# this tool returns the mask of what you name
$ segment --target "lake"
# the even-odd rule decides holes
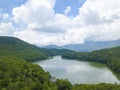
[[[110,69],[106,68],[108,67],[102,64],[90,62],[82,61],[74,60],[70,60],[61,58],[61,56],[55,56],[51,59],[49,59],[36,62],[35,63],[41,66],[45,71],[49,71],[52,76],[56,78],[63,79],[67,79],[73,84],[95,84],[104,82],[107,83],[116,83],[114,82],[120,83],[120,82],[116,77],[110,70]]]

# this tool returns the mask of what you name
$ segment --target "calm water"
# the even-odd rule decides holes
[[[109,83],[116,83],[114,82],[120,83],[120,82],[115,76],[106,66],[101,64],[88,62],[73,60],[62,59],[61,56],[56,56],[51,59],[40,61],[35,63],[41,66],[45,71],[49,71],[51,75],[56,77],[57,78],[64,79],[68,79],[71,83],[75,84],[78,83],[82,84],[80,83],[91,84],[95,84],[104,82]]]

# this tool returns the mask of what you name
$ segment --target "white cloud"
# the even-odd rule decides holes
[[[87,0],[83,6],[80,10],[83,11],[87,12],[89,10],[93,11],[97,11],[102,19],[102,17],[111,18],[112,15],[120,15],[120,9],[119,11],[120,5],[120,1],[116,0]]]
[[[11,36],[13,34],[13,30],[16,30],[12,25],[11,23],[0,23],[0,36]]]
[[[17,22],[23,22],[23,21],[27,23],[36,22],[34,23],[44,24],[48,22],[48,21],[53,19],[54,17],[54,12],[53,8],[55,1],[56,0],[28,0],[26,4],[24,5],[19,6],[21,7],[17,7],[13,9],[13,16],[14,14],[13,20],[15,20]]]
[[[119,11],[120,5],[120,1],[116,0],[87,0],[81,8],[79,8],[79,14],[75,17],[70,17],[66,15],[71,11],[72,7],[68,6],[64,12],[64,14],[56,14],[54,10],[55,0],[28,0],[26,3],[18,7],[13,8],[13,12],[12,10],[13,15],[12,20],[16,22],[16,24],[19,24],[20,28],[20,30],[15,30],[15,26],[14,28],[11,23],[4,23],[0,24],[0,35],[12,35],[20,38],[33,44],[42,45],[54,44],[59,45],[80,43],[84,43],[85,40],[93,40],[100,41],[113,40],[120,39],[120,9]],[[4,18],[9,18],[6,14]]]
[[[118,25],[119,23],[120,25],[120,9],[119,11],[120,6],[118,5],[120,5],[120,1],[114,0],[87,0],[83,6],[84,7],[80,8],[80,15],[78,15],[79,18],[83,18],[80,20],[84,23],[82,23],[86,28],[88,32],[88,38],[90,38],[90,37],[94,40],[103,40],[101,41],[107,40],[111,40],[120,39],[120,36],[117,34],[120,34],[120,29]]]
[[[2,9],[0,9],[0,18],[2,18],[2,20],[10,19],[8,18],[10,17],[9,14],[5,13],[2,12]]]
[[[9,14],[5,13],[3,13],[2,18],[4,19],[8,19],[9,18]]]
[[[69,15],[67,14],[71,11],[71,7],[69,6],[67,6],[64,12],[65,15]]]

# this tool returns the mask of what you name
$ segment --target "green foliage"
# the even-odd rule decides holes
[[[0,90],[6,88],[8,90],[44,90],[46,87],[46,90],[49,88],[53,88],[56,86],[50,82],[50,78],[51,78],[50,74],[48,72],[44,72],[44,70],[40,67],[39,66],[25,61],[20,58],[18,58],[10,56],[9,57],[3,56],[4,57],[0,57]]]
[[[101,83],[102,84],[93,85],[89,84],[85,84],[77,85],[79,84],[74,85],[73,89],[71,90],[119,90],[120,88],[120,86],[118,85],[109,84]]]
[[[68,80],[64,80],[60,79],[62,80],[57,79],[56,82],[58,89],[59,90],[71,90],[72,89],[72,85]]]
[[[47,54],[49,56],[50,56],[63,55],[64,53],[75,52],[70,50],[64,49],[48,49],[42,48],[41,50]]]

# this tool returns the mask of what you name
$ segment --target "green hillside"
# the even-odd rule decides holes
[[[21,40],[14,37],[6,37],[0,36],[0,56],[7,56],[5,55],[9,56],[8,55],[19,57],[25,59],[27,61],[34,61],[44,59],[48,58],[47,57],[47,55],[39,48],[33,45],[27,43]]]
[[[0,36],[0,56],[6,56],[4,55],[8,56],[9,55],[21,58],[26,60],[27,61],[36,61],[46,59],[50,56],[60,55],[66,52],[72,52],[72,51],[65,49],[48,49],[40,48],[34,45],[32,45],[17,38],[13,37],[8,37]]]
[[[74,51],[66,49],[49,49],[41,48],[42,51],[46,53],[47,56],[53,56],[60,55],[64,55],[64,53],[73,52],[74,52]]]
[[[97,62],[105,64],[112,70],[120,75],[120,46],[118,47],[117,47],[109,49],[104,49],[95,51],[88,53],[82,53],[78,52],[80,53],[75,52],[75,53],[73,52],[71,53],[72,52],[66,53],[63,55],[62,56],[63,58],[76,59],[81,60],[85,60],[90,61]]]

